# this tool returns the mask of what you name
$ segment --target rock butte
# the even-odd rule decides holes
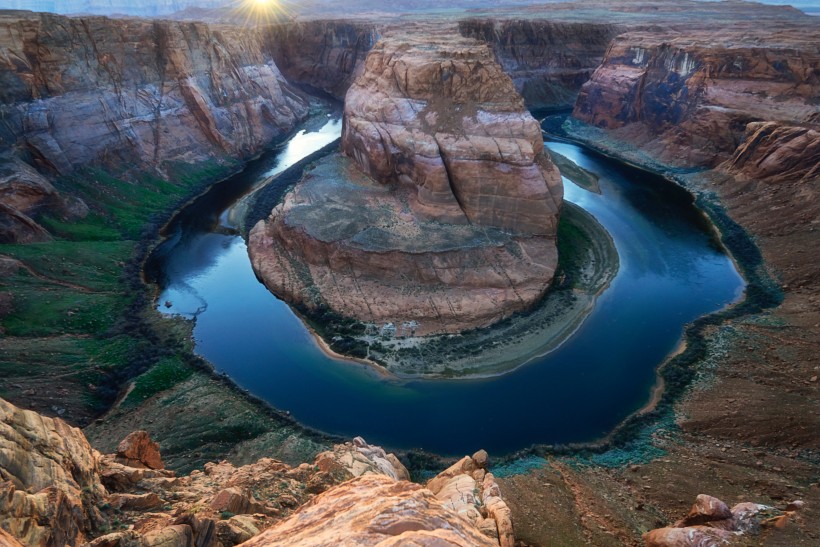
[[[249,248],[255,270],[273,292],[310,310],[326,308],[379,326],[391,324],[419,335],[461,331],[490,324],[538,302],[549,286],[557,264],[556,233],[563,189],[557,169],[544,153],[540,127],[525,108],[523,100],[486,45],[466,38],[426,36],[423,42],[405,35],[394,35],[378,41],[366,59],[364,69],[346,94],[342,148],[346,156],[335,155],[319,163],[269,216],[250,231]]]

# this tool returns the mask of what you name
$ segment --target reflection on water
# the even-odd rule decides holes
[[[248,390],[314,428],[346,436],[363,435],[370,441],[392,447],[418,447],[446,454],[464,454],[483,447],[499,455],[537,443],[565,443],[599,438],[649,399],[657,365],[677,346],[685,323],[736,300],[744,286],[730,259],[719,250],[702,218],[685,193],[655,177],[591,155],[574,145],[549,143],[549,147],[600,176],[601,195],[590,193],[565,180],[566,198],[593,214],[611,234],[620,253],[620,271],[578,332],[555,352],[505,376],[481,380],[400,382],[382,379],[366,367],[325,357],[291,309],[259,284],[250,266],[244,241],[240,237],[212,232],[216,223],[178,222],[172,236],[154,256],[153,267],[162,290],[157,306],[162,312],[196,316],[196,351]],[[312,132],[294,138],[277,156],[282,165],[308,155],[326,142]],[[280,165],[265,159],[269,165],[254,165],[228,184],[249,188],[271,176]],[[217,218],[242,194],[195,204],[190,216]],[[338,122],[322,130],[337,137]]]

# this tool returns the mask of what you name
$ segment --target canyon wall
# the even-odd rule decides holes
[[[332,156],[308,172],[300,184],[250,233],[249,248],[255,271],[277,295],[311,310],[329,309],[382,328],[396,328],[419,335],[461,331],[490,324],[537,303],[549,286],[557,264],[556,235],[563,190],[559,173],[544,153],[540,128],[485,44],[447,34],[425,36],[423,40],[401,34],[383,38],[369,53],[363,70],[346,95],[342,148],[347,157]]]
[[[566,22],[532,19],[495,20],[471,18],[459,21],[459,32],[464,36],[481,40],[490,45],[503,69],[511,78],[530,109],[551,108],[572,108],[582,86],[600,64],[610,42],[621,30],[620,26],[596,22]]]
[[[573,115],[577,119],[612,131],[615,137],[636,144],[662,160],[677,165],[714,167],[732,157],[740,143],[747,137],[747,124],[754,122],[774,122],[787,127],[816,129],[820,123],[820,111],[817,104],[820,61],[820,47],[813,37],[817,29],[816,25],[766,33],[697,31],[669,33],[661,32],[630,32],[617,37],[607,51],[604,61],[581,91]],[[806,157],[795,162],[807,163]]]
[[[5,240],[38,240],[38,233],[16,217],[27,216],[56,199],[52,187],[41,177],[65,175],[87,165],[100,165],[117,174],[130,169],[163,172],[168,162],[194,163],[216,158],[247,158],[263,150],[272,140],[289,132],[308,112],[307,100],[287,83],[268,52],[266,34],[238,27],[212,27],[204,24],[138,20],[114,20],[102,17],[68,18],[50,14],[0,15],[0,178],[0,194],[16,195],[15,218],[10,211],[0,225],[8,226],[16,222],[18,234],[10,227]],[[67,200],[62,209],[77,212],[77,204]],[[33,166],[40,174],[21,165],[23,161]]]
[[[376,42],[379,34],[374,25],[360,21],[330,20],[316,20],[291,22],[265,27],[262,31],[265,37],[267,50],[289,82],[306,85],[323,91],[342,101],[347,90],[357,75],[357,69],[361,67],[367,54]]]

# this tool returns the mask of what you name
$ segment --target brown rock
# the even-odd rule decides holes
[[[489,458],[487,451],[482,449],[473,454],[472,458],[475,464],[478,468],[483,469],[487,466]]]
[[[270,528],[242,545],[249,547],[342,545],[416,545],[497,546],[496,542],[480,533],[475,527],[442,506],[432,493],[417,485],[404,481],[396,481],[384,476],[367,474],[342,484],[316,497],[313,502],[303,507],[290,518]]]
[[[146,431],[135,431],[122,440],[117,448],[117,462],[131,467],[144,467],[150,469],[165,469],[160,455],[159,444],[152,441],[149,435]]]
[[[173,525],[145,534],[142,539],[143,547],[187,547],[191,545],[193,541],[193,533],[190,527],[186,525]]]
[[[409,472],[394,454],[385,452],[381,447],[369,445],[363,438],[357,437],[350,443],[335,445],[332,451],[323,452],[316,456],[315,463],[321,471],[342,476],[346,478],[359,476],[370,473],[386,475],[396,480],[409,480]]]
[[[782,184],[788,182],[808,182],[820,179],[820,127],[814,129],[774,122],[755,122],[747,125],[744,139],[731,158],[720,167],[727,172],[744,180],[753,180],[771,184]]]
[[[642,535],[646,547],[713,547],[717,545],[723,544],[733,537],[733,533],[722,530],[700,526],[695,527],[677,528],[665,528],[655,529]]]
[[[699,525],[720,520],[731,519],[733,515],[728,506],[720,500],[711,496],[701,494],[697,496],[695,503],[686,517],[674,526],[681,527]]]
[[[20,543],[13,537],[7,532],[0,527],[0,545],[3,545],[5,547],[23,547],[21,543]]]
[[[97,538],[89,542],[85,547],[144,547],[142,536],[134,531],[130,530],[128,531],[111,533]]]
[[[555,235],[562,198],[561,176],[544,153],[540,128],[486,45],[450,36],[425,36],[424,44],[406,35],[382,39],[369,53],[363,71],[346,94],[342,148],[352,162],[333,155],[319,163],[265,220],[255,225],[248,239],[254,269],[270,289],[284,299],[315,309],[328,309],[373,324],[387,332],[421,335],[458,331],[490,324],[535,303],[549,287],[557,261]]]
[[[161,505],[162,501],[156,493],[133,494],[123,493],[111,494],[106,500],[113,508],[129,511],[143,511],[155,508]]]
[[[271,25],[263,30],[268,48],[277,66],[290,83],[306,84],[326,92],[341,100],[355,77],[357,68],[361,66],[368,52],[378,38],[378,32],[372,24],[361,21],[319,20],[305,20]]]
[[[211,509],[216,512],[224,512],[231,513],[235,515],[244,514],[262,513],[266,512],[266,508],[264,504],[257,502],[249,492],[242,491],[234,487],[222,489],[213,499],[210,504]]]
[[[582,89],[573,113],[575,118],[612,131],[618,138],[637,144],[661,160],[677,165],[714,167],[730,158],[730,169],[753,176],[774,177],[781,173],[787,178],[802,177],[817,164],[817,85],[813,69],[820,61],[820,53],[811,37],[816,34],[816,25],[796,25],[773,36],[764,24],[752,29],[716,32],[709,30],[630,32],[622,34],[614,39],[601,65]],[[754,121],[776,122],[783,128],[753,126],[747,131],[747,124]],[[747,146],[737,146],[747,132]]]
[[[257,528],[255,518],[244,515],[236,515],[225,521],[220,521],[216,523],[216,532],[217,536],[224,546],[237,545],[246,541],[259,534],[260,530]]]
[[[459,30],[462,35],[487,42],[504,70],[509,75],[530,109],[553,108],[572,108],[581,88],[601,62],[612,38],[624,30],[619,26],[597,22],[570,22],[527,19],[495,20],[482,17],[459,20]]]

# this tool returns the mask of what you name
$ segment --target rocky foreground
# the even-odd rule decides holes
[[[210,463],[184,477],[165,469],[158,447],[143,430],[128,435],[119,445],[115,454],[102,455],[91,447],[82,432],[62,421],[17,408],[0,398],[0,544],[7,547],[85,545],[89,547],[186,547],[363,545],[391,545],[492,546],[511,547],[516,544],[511,513],[488,466],[488,454],[483,450],[461,459],[422,486],[409,481],[409,473],[397,457],[358,438],[318,455],[313,463],[292,467],[268,457],[238,468],[228,462]],[[667,547],[739,540],[743,535],[782,525],[803,503],[794,501],[785,511],[752,503],[740,503],[730,510],[721,500],[701,495],[687,517],[671,526],[644,535],[649,547]]]
[[[379,327],[390,325],[416,335],[461,331],[490,324],[538,302],[550,284],[558,261],[555,241],[562,196],[561,176],[544,153],[540,128],[487,46],[470,39],[431,35],[419,39],[401,34],[383,38],[369,53],[362,73],[346,93],[342,149],[346,157],[334,156],[318,165],[249,236],[249,248],[256,271],[274,293],[310,310],[328,309]]]

